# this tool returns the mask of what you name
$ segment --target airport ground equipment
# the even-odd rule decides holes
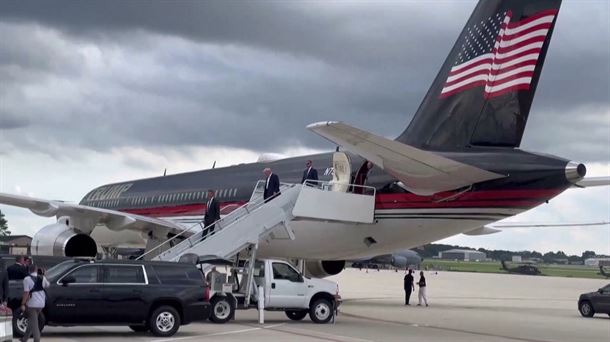
[[[267,202],[261,197],[266,181],[259,181],[253,191],[250,201],[215,222],[213,234],[201,222],[189,228],[145,253],[141,258],[165,261],[178,261],[182,255],[188,254],[203,255],[213,255],[224,258],[232,258],[251,245],[257,245],[261,239],[295,239],[289,222],[296,218],[302,218],[342,222],[353,222],[365,224],[371,224],[374,220],[375,188],[358,185],[349,185],[353,192],[341,191],[331,182],[307,180],[304,184],[282,184],[280,188],[281,194]]]
[[[262,200],[265,181],[259,181],[255,187],[249,202],[214,223],[213,233],[201,223],[196,226],[197,232],[193,232],[193,227],[152,249],[141,257],[165,261],[185,261],[205,255],[228,259],[233,262],[231,281],[220,275],[215,275],[210,281],[213,294],[210,298],[213,309],[211,320],[221,323],[233,318],[234,310],[255,307],[257,285],[265,289],[265,309],[285,311],[288,317],[295,320],[303,319],[308,313],[314,322],[324,323],[334,318],[338,292],[336,284],[318,279],[305,278],[288,263],[281,261],[262,261],[263,265],[257,268],[257,249],[261,239],[295,239],[289,223],[296,218],[302,218],[342,222],[355,222],[370,225],[374,220],[375,188],[360,185],[344,184],[340,186],[331,182],[306,180],[303,184],[281,184],[281,194],[269,201]],[[203,265],[202,272],[208,271],[211,267]],[[283,277],[281,271],[287,272]]]
[[[305,277],[288,262],[283,260],[265,259],[252,259],[254,248],[248,250],[247,258],[243,259],[238,259],[227,273],[213,272],[208,278],[210,285],[210,295],[211,309],[210,320],[216,323],[224,323],[233,318],[236,310],[254,309],[263,307],[266,311],[284,311],[290,320],[301,320],[309,315],[311,320],[316,323],[327,323],[333,320],[341,301],[338,284],[328,280]],[[200,266],[227,264],[223,262],[220,263],[210,260],[200,259]],[[262,294],[263,302],[258,301]]]

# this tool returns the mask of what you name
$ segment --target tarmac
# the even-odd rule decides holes
[[[289,321],[282,312],[265,312],[265,324],[258,325],[258,311],[237,311],[236,320],[226,324],[198,323],[182,326],[175,336],[168,338],[155,338],[148,334],[134,333],[126,327],[44,327],[43,341],[117,341],[127,339],[134,341],[327,341],[353,342],[374,341],[512,341],[540,342],[561,341],[610,341],[610,317],[605,314],[587,318],[581,317],[577,309],[577,299],[581,293],[594,291],[610,282],[610,280],[566,278],[536,276],[425,271],[430,307],[417,306],[417,292],[413,293],[410,306],[405,306],[402,285],[404,272],[348,269],[330,279],[338,282],[344,302],[334,324],[313,324],[308,317],[299,322]]]

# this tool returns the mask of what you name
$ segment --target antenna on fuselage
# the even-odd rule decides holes
[[[215,160],[212,167],[213,170],[215,168],[216,162]]]
[[[165,167],[164,171],[163,176],[166,176],[167,167],[166,169]]]

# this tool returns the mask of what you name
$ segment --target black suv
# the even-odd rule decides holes
[[[609,284],[602,288],[601,288],[596,292],[581,294],[578,301],[578,309],[582,316],[588,317],[592,317],[596,313],[607,313],[610,317],[610,284]]]
[[[51,284],[47,291],[47,300],[40,324],[41,329],[44,324],[61,326],[80,325],[127,325],[136,332],[151,331],[153,335],[166,337],[175,334],[181,324],[206,320],[210,314],[210,307],[208,293],[202,273],[193,264],[169,262],[125,261],[98,261],[77,259],[63,262],[49,269],[45,275]],[[28,320],[19,313],[22,290],[22,281],[11,281],[9,307],[14,310],[13,319],[13,327],[14,335],[19,337],[24,335]]]

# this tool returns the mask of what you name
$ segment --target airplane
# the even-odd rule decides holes
[[[102,185],[88,192],[78,204],[0,193],[0,203],[26,208],[39,216],[57,217],[57,222],[41,228],[32,239],[32,253],[40,255],[96,255],[98,247],[111,248],[118,246],[150,249],[185,230],[188,225],[200,221],[206,208],[206,189],[215,189],[224,215],[250,200],[253,188],[262,175],[262,168],[269,167],[286,183],[300,183],[305,162],[310,159],[320,170],[320,179],[345,185],[336,187],[336,191],[350,191],[349,182],[376,188],[373,224],[312,220],[298,220],[290,223],[296,239],[260,241],[258,256],[301,259],[312,276],[321,277],[340,273],[346,261],[419,246],[458,234],[482,235],[497,232],[487,225],[518,214],[547,202],[569,188],[608,185],[610,177],[585,178],[586,165],[550,155],[525,151],[519,148],[547,53],[554,54],[548,50],[562,0],[481,0],[476,6],[410,123],[396,139],[389,139],[341,122],[331,121],[311,124],[307,128],[341,148],[334,152],[282,159],[265,158],[253,163]]]
[[[379,269],[379,265],[393,267],[397,269],[405,269],[408,267],[415,267],[417,270],[423,259],[421,257],[416,251],[405,249],[389,254],[379,255],[368,258],[364,258],[351,261],[351,266],[355,268],[362,268],[362,267]]]

